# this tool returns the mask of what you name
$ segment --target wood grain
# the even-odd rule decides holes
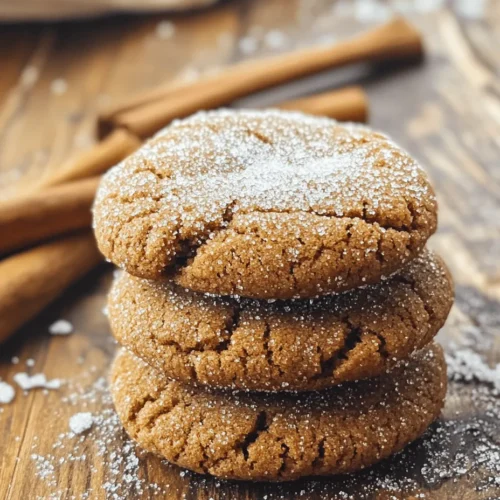
[[[15,26],[0,30],[0,196],[8,196],[58,168],[70,153],[85,149],[93,142],[95,118],[99,107],[172,78],[184,78],[246,58],[237,39],[258,31],[281,30],[287,43],[274,49],[260,42],[253,56],[260,57],[331,37],[343,37],[373,24],[357,14],[345,0],[343,15],[334,10],[335,0],[258,0],[226,2],[204,13],[175,17],[176,35],[163,41],[155,33],[156,24],[166,16],[126,17],[57,25]],[[500,5],[490,0],[483,21],[458,16],[449,6],[435,11],[408,14],[425,35],[428,57],[423,65],[400,68],[361,68],[346,74],[309,79],[245,100],[244,105],[262,106],[348,82],[361,83],[370,95],[372,125],[389,133],[426,166],[436,186],[440,207],[440,229],[431,244],[448,262],[457,284],[457,303],[440,339],[447,346],[471,326],[492,338],[492,347],[483,353],[492,364],[500,362],[500,170]],[[85,443],[87,460],[57,465],[54,484],[38,475],[32,453],[64,458],[68,451],[52,449],[59,433],[66,430],[69,417],[84,407],[63,402],[62,396],[73,393],[75,380],[84,388],[105,375],[115,348],[102,310],[112,274],[110,266],[102,266],[25,328],[16,339],[3,346],[0,355],[0,378],[11,383],[14,372],[24,371],[27,358],[37,361],[31,370],[69,381],[58,391],[20,393],[12,404],[0,406],[0,499],[47,498],[58,492],[61,498],[79,497],[91,488],[90,498],[106,498],[102,486],[110,474],[90,441]],[[208,499],[213,498],[296,498],[301,499],[342,498],[341,489],[358,499],[373,480],[368,471],[349,479],[305,481],[281,486],[226,483],[185,473],[152,456],[141,456],[139,476],[169,488],[164,498]],[[425,498],[452,499],[500,498],[498,489],[475,490],[483,475],[478,469],[457,481],[444,477],[431,482],[421,471],[427,452],[422,442],[414,444],[404,460],[396,458],[374,469],[381,477],[392,467],[400,478],[415,477]],[[468,419],[485,411],[472,401],[470,389],[452,386],[443,420]],[[76,332],[68,337],[48,336],[48,324],[60,317],[70,320]],[[150,489],[140,493],[125,485],[117,494],[119,498],[155,498]],[[60,95],[53,91],[53,81],[63,78],[68,90]],[[375,488],[369,498],[392,498],[382,487]],[[121,446],[125,437],[118,432],[109,444],[110,449]],[[490,432],[500,442],[500,424],[493,422]],[[102,401],[89,402],[89,411],[102,411]],[[13,356],[21,358],[17,366],[10,363]],[[409,498],[409,492],[394,497]]]

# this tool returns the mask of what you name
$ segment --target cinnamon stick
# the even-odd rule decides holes
[[[32,318],[64,291],[71,283],[82,277],[103,259],[98,251],[91,231],[86,232],[43,245],[13,256],[0,262],[0,342],[4,341],[9,337],[23,324]]]
[[[361,87],[355,86],[336,90],[313,95],[306,97],[284,102],[278,106],[280,109],[302,111],[309,114],[329,117],[342,121],[366,122],[368,118],[368,97]]]
[[[170,85],[141,94],[136,97],[101,114],[99,122],[99,130],[102,137],[115,127],[122,127],[143,138],[149,136],[174,119],[186,116],[198,110],[215,108],[231,102],[240,97],[295,79],[321,71],[359,62],[422,57],[423,50],[421,37],[415,28],[402,18],[396,18],[388,23],[337,44],[306,49],[266,59],[238,64],[218,74],[206,77],[192,83]]]
[[[0,254],[9,252],[49,238],[56,235],[82,228],[91,227],[91,214],[90,210],[100,178],[94,177],[48,188],[0,202]]]
[[[72,157],[56,171],[41,179],[40,183],[36,187],[38,189],[56,185],[101,174],[133,152],[141,145],[141,140],[129,131],[121,128],[117,128],[103,140],[89,150],[85,152]]]

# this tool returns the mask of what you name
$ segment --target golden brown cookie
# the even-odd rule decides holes
[[[426,250],[402,271],[381,283],[341,294],[312,300],[266,302],[249,299],[236,299],[206,296],[185,290],[173,284],[139,279],[123,273],[116,280],[109,295],[108,308],[112,331],[119,342],[145,361],[171,378],[184,382],[219,387],[272,391],[283,390],[317,390],[347,381],[379,375],[396,361],[405,358],[431,341],[446,320],[453,298],[451,279],[443,262]]]
[[[108,259],[135,276],[156,280],[168,274],[180,285],[198,292],[272,299],[308,298],[376,282],[399,269],[418,254],[436,227],[436,200],[426,175],[412,158],[385,136],[361,125],[341,124],[329,119],[282,111],[238,111],[222,110],[201,113],[172,124],[105,176],[98,191],[94,208],[94,226],[99,248]]]
[[[348,473],[369,466],[398,451],[421,435],[440,413],[446,393],[446,366],[441,348],[434,343],[381,377],[367,381],[354,382],[321,392],[290,394],[264,394],[212,392],[169,381],[138,358],[123,350],[114,362],[111,377],[111,391],[117,412],[128,434],[144,448],[166,458],[173,463],[201,473],[207,473],[224,478],[252,480],[291,480],[304,476]]]

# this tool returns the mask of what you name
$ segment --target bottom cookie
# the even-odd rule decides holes
[[[306,476],[339,474],[355,471],[371,465],[398,451],[421,435],[440,413],[446,393],[446,367],[441,347],[434,344],[413,355],[410,359],[379,378],[346,384],[320,392],[288,394],[255,394],[240,392],[209,391],[190,387],[168,380],[129,352],[122,350],[114,362],[111,374],[112,394],[117,412],[128,434],[145,449],[162,456],[173,463],[200,473],[206,473],[226,479],[284,481]]]

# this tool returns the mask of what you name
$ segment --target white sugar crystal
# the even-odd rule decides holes
[[[171,38],[175,33],[176,29],[174,24],[170,21],[162,21],[157,24],[156,29],[156,33],[157,37],[163,40]]]
[[[35,360],[31,358],[28,358],[26,362],[26,366],[31,367],[33,367],[35,364]]]
[[[65,94],[68,88],[68,85],[65,79],[60,78],[52,81],[50,88],[52,94],[57,96]]]
[[[73,332],[73,325],[68,321],[63,319],[59,319],[53,323],[49,326],[49,333],[53,335],[67,335]]]
[[[41,373],[35,374],[31,376],[24,372],[20,372],[15,374],[13,378],[14,380],[22,389],[27,391],[33,389],[37,388],[52,389],[58,389],[61,385],[61,381],[58,379],[47,380],[45,374]]]
[[[256,38],[251,36],[247,36],[240,39],[238,45],[241,52],[245,55],[250,55],[256,52],[256,51],[258,47],[258,42]]]
[[[0,381],[0,403],[4,404],[8,404],[9,403],[14,399],[15,395],[15,391],[13,387],[7,383],[2,381]]]
[[[287,40],[287,36],[283,32],[276,30],[270,30],[264,37],[264,43],[268,48],[273,49],[280,49],[286,46]]]
[[[21,75],[21,84],[24,86],[30,87],[36,83],[39,77],[39,70],[34,66],[27,66],[23,71]]]
[[[495,365],[494,367],[490,367],[479,354],[468,348],[462,348],[445,357],[449,368],[449,375],[452,380],[470,382],[474,380],[491,385],[496,394],[500,394],[500,363]]]
[[[91,428],[94,422],[94,416],[89,412],[81,412],[72,416],[69,421],[69,427],[72,432],[76,434],[81,434]]]
[[[468,19],[475,20],[483,19],[486,15],[488,3],[487,0],[457,0],[456,4],[456,8],[459,15],[463,17]]]

